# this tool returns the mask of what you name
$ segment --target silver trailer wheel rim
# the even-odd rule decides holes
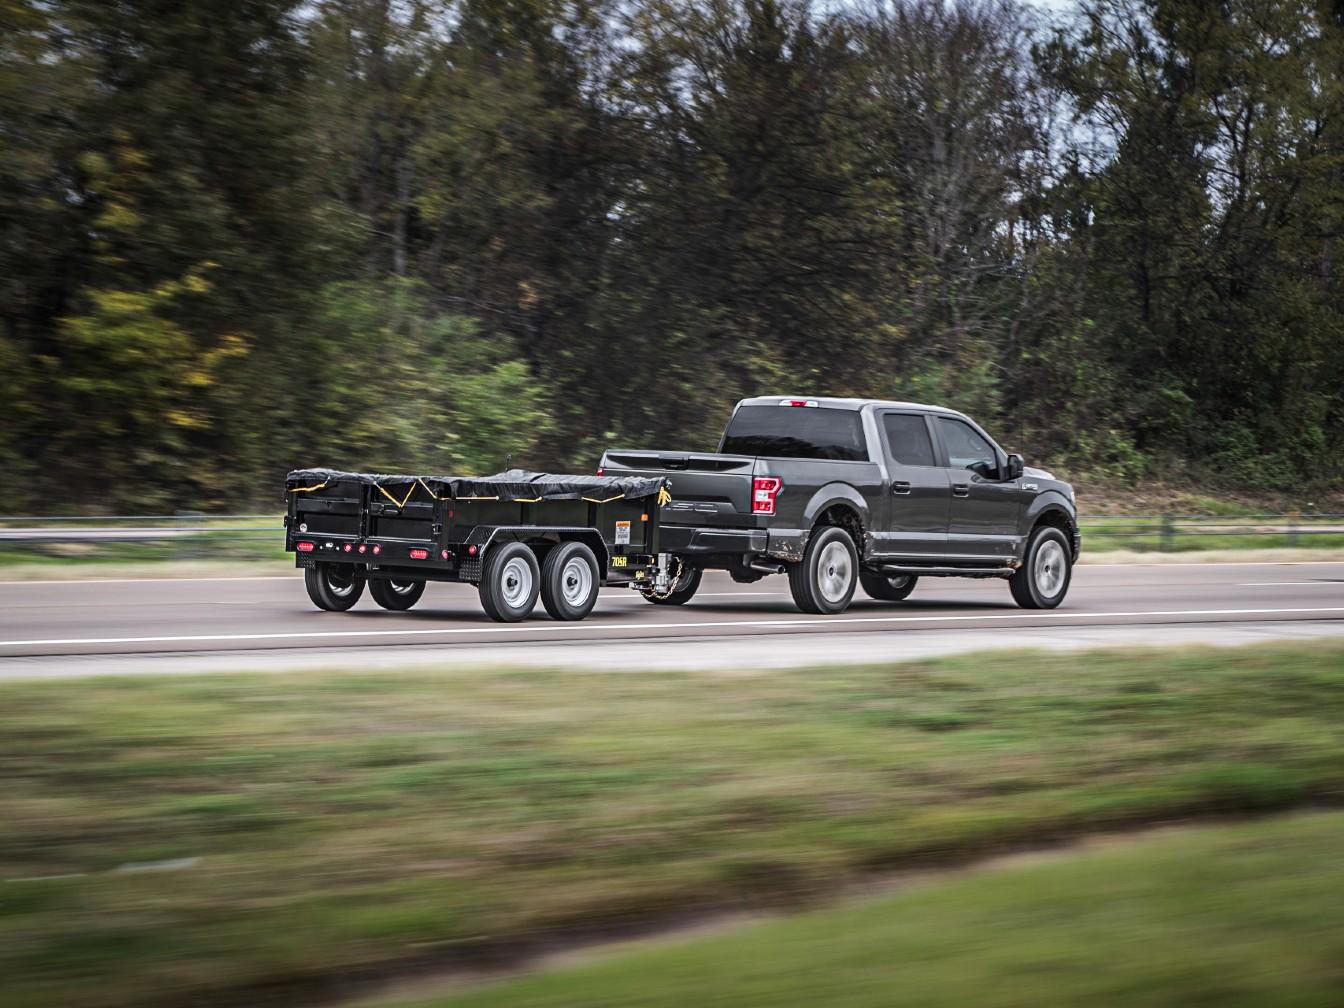
[[[399,595],[406,595],[414,591],[418,583],[414,581],[401,582],[397,581],[389,581],[390,586],[395,593]]]
[[[521,607],[530,595],[533,584],[533,576],[530,566],[520,557],[515,557],[506,562],[501,573],[501,592],[504,602],[511,608],[516,609]]]
[[[891,577],[887,579],[890,587],[895,590],[900,590],[906,587],[909,583],[911,579],[911,575],[902,575]]]
[[[1058,594],[1063,585],[1066,571],[1066,560],[1063,548],[1053,540],[1048,540],[1038,549],[1034,563],[1034,576],[1037,588],[1044,597],[1051,598]]]
[[[576,556],[567,561],[561,572],[561,591],[564,602],[575,607],[582,607],[587,601],[591,593],[593,579],[590,567],[582,558]]]
[[[343,575],[330,570],[327,575],[327,584],[329,589],[335,596],[343,598],[349,595],[355,589],[355,581],[353,577]]]
[[[837,603],[843,600],[849,590],[852,576],[852,566],[849,552],[840,541],[833,541],[823,548],[818,559],[817,578],[819,591],[828,602]]]

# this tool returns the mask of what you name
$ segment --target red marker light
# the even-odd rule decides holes
[[[450,554],[449,550],[443,549],[440,554],[442,559],[447,560]]]
[[[295,543],[297,552],[312,552],[315,548],[315,544],[311,542],[303,541]]]
[[[358,547],[358,553],[363,554],[367,552],[368,548],[366,544],[361,543]]]
[[[382,551],[382,546],[376,544],[372,546],[372,552],[374,556],[380,555]]]
[[[343,547],[344,552],[348,553],[352,552],[353,548],[352,544],[346,543]]]
[[[776,497],[782,489],[782,480],[775,477],[754,477],[753,485],[752,513],[760,515],[775,515]]]
[[[429,558],[429,550],[422,548],[411,548],[408,555],[413,559],[424,560]]]
[[[468,555],[473,556],[477,554],[478,550],[477,546],[472,545],[467,548]]]

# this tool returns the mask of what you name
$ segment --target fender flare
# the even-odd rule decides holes
[[[847,484],[836,482],[823,486],[812,495],[804,509],[802,524],[805,531],[810,533],[820,515],[833,506],[840,504],[848,505],[856,512],[865,529],[871,528],[869,506],[860,493]]]
[[[1078,533],[1078,524],[1075,510],[1065,495],[1056,490],[1047,490],[1034,499],[1025,511],[1020,532],[1022,547],[1024,551],[1032,529],[1047,515],[1058,514],[1065,522],[1072,540]]]

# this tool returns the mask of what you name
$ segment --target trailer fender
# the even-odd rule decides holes
[[[493,545],[503,542],[521,542],[534,548],[539,554],[539,561],[555,545],[564,542],[582,542],[592,550],[598,561],[601,581],[605,586],[610,561],[609,550],[598,531],[590,527],[568,527],[542,528],[535,526],[477,526],[465,540],[465,544],[478,546],[479,556],[483,558]]]

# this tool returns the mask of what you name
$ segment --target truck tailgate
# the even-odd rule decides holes
[[[603,455],[603,472],[608,475],[632,475],[665,476],[671,482],[672,502],[661,509],[662,523],[715,527],[763,527],[763,519],[752,514],[752,481],[758,466],[757,458],[747,456],[643,451],[613,450]]]

